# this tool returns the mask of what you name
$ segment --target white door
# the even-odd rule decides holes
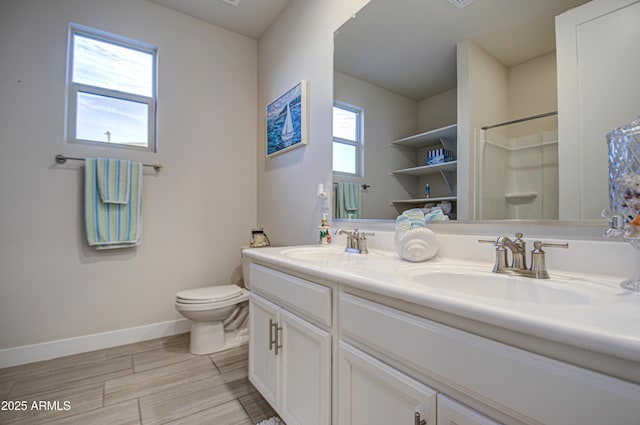
[[[609,208],[606,134],[613,129],[630,122],[640,115],[640,97],[638,93],[638,70],[640,66],[640,56],[637,49],[640,43],[640,0],[595,0],[559,15],[556,20],[559,126],[559,175],[560,219],[600,219],[600,210]]]
[[[267,401],[277,410],[278,380],[279,371],[278,358],[275,354],[275,333],[277,329],[279,307],[252,292],[250,296],[249,306],[250,310],[249,317],[249,330],[250,334],[249,347],[249,379]]]
[[[404,424],[410,425],[415,424],[436,425],[436,391],[361,351],[347,344],[341,342],[339,347],[338,396],[339,425]]]
[[[437,399],[437,404],[438,416],[437,425],[500,425],[500,424],[477,412],[447,397],[442,394],[438,394]]]
[[[287,425],[330,425],[331,421],[331,334],[286,311],[282,310],[280,316],[281,333],[279,354],[281,365],[280,415]]]

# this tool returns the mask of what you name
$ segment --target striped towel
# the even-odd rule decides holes
[[[129,200],[131,184],[130,183],[130,176],[133,166],[133,162],[108,158],[96,158],[96,168],[99,194],[103,203],[127,204]]]
[[[348,219],[350,214],[352,219],[360,219],[361,189],[360,184],[352,182],[337,182],[337,199],[338,219]]]
[[[425,227],[425,216],[421,209],[415,208],[404,211],[401,215],[397,217],[396,222],[396,230],[400,230],[407,231],[412,229],[417,228]]]
[[[97,249],[109,249],[129,247],[139,245],[141,241],[142,221],[141,207],[142,171],[142,164],[128,161],[123,161],[117,166],[112,167],[108,165],[101,166],[97,165],[104,160],[96,158],[85,158],[85,224],[88,243]],[[102,202],[99,186],[105,186],[109,182],[121,188],[117,192],[116,199],[123,199],[119,196],[123,189],[129,192],[128,203],[112,202]],[[128,168],[128,190],[110,174],[115,171]]]

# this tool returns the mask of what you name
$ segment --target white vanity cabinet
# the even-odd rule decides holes
[[[251,285],[249,330],[250,334],[249,355],[249,379],[288,425],[329,425],[331,421],[331,334],[322,327],[331,325],[331,289],[255,264],[250,264]]]
[[[487,332],[471,319],[465,320],[416,302],[411,299],[391,298],[372,284],[376,282],[370,273],[364,283],[352,280],[355,270],[350,275],[330,274],[326,268],[292,267],[291,274],[280,271],[290,270],[277,260],[271,269],[260,264],[270,264],[267,254],[251,254],[262,262],[250,262],[249,270],[251,292],[250,313],[249,379],[288,425],[405,425],[541,425],[593,424],[640,425],[640,386],[635,378],[625,379],[579,366],[591,354],[598,355],[597,360],[608,363],[622,360],[586,349],[580,350],[537,336],[538,342],[549,350],[543,355],[517,347],[528,334],[504,335],[499,327]]]
[[[442,394],[438,394],[437,407],[438,414],[437,421],[437,425],[499,425],[499,423],[490,419],[483,415]]]
[[[457,329],[347,293],[341,293],[339,297],[339,329],[341,341],[358,347],[372,356],[409,368],[414,379],[434,382],[433,386],[439,391],[437,413],[439,424],[477,425],[498,423],[446,397],[450,388],[482,406],[506,423],[559,425],[574,424],[619,424],[640,425],[640,386],[526,351]]]
[[[338,416],[340,425],[403,424],[410,425],[415,424],[436,425],[436,398],[437,392],[433,389],[370,356],[348,344],[341,341],[338,352],[339,362],[338,405],[339,411]]]

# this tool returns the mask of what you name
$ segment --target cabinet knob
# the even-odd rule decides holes
[[[427,423],[426,419],[422,419],[421,421],[421,416],[419,412],[415,412],[414,419],[414,425],[427,425]]]

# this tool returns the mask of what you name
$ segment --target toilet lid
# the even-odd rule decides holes
[[[229,300],[238,297],[243,293],[242,289],[236,285],[224,285],[220,286],[213,286],[180,291],[177,293],[176,297],[178,302],[191,304],[200,303],[206,303]]]

